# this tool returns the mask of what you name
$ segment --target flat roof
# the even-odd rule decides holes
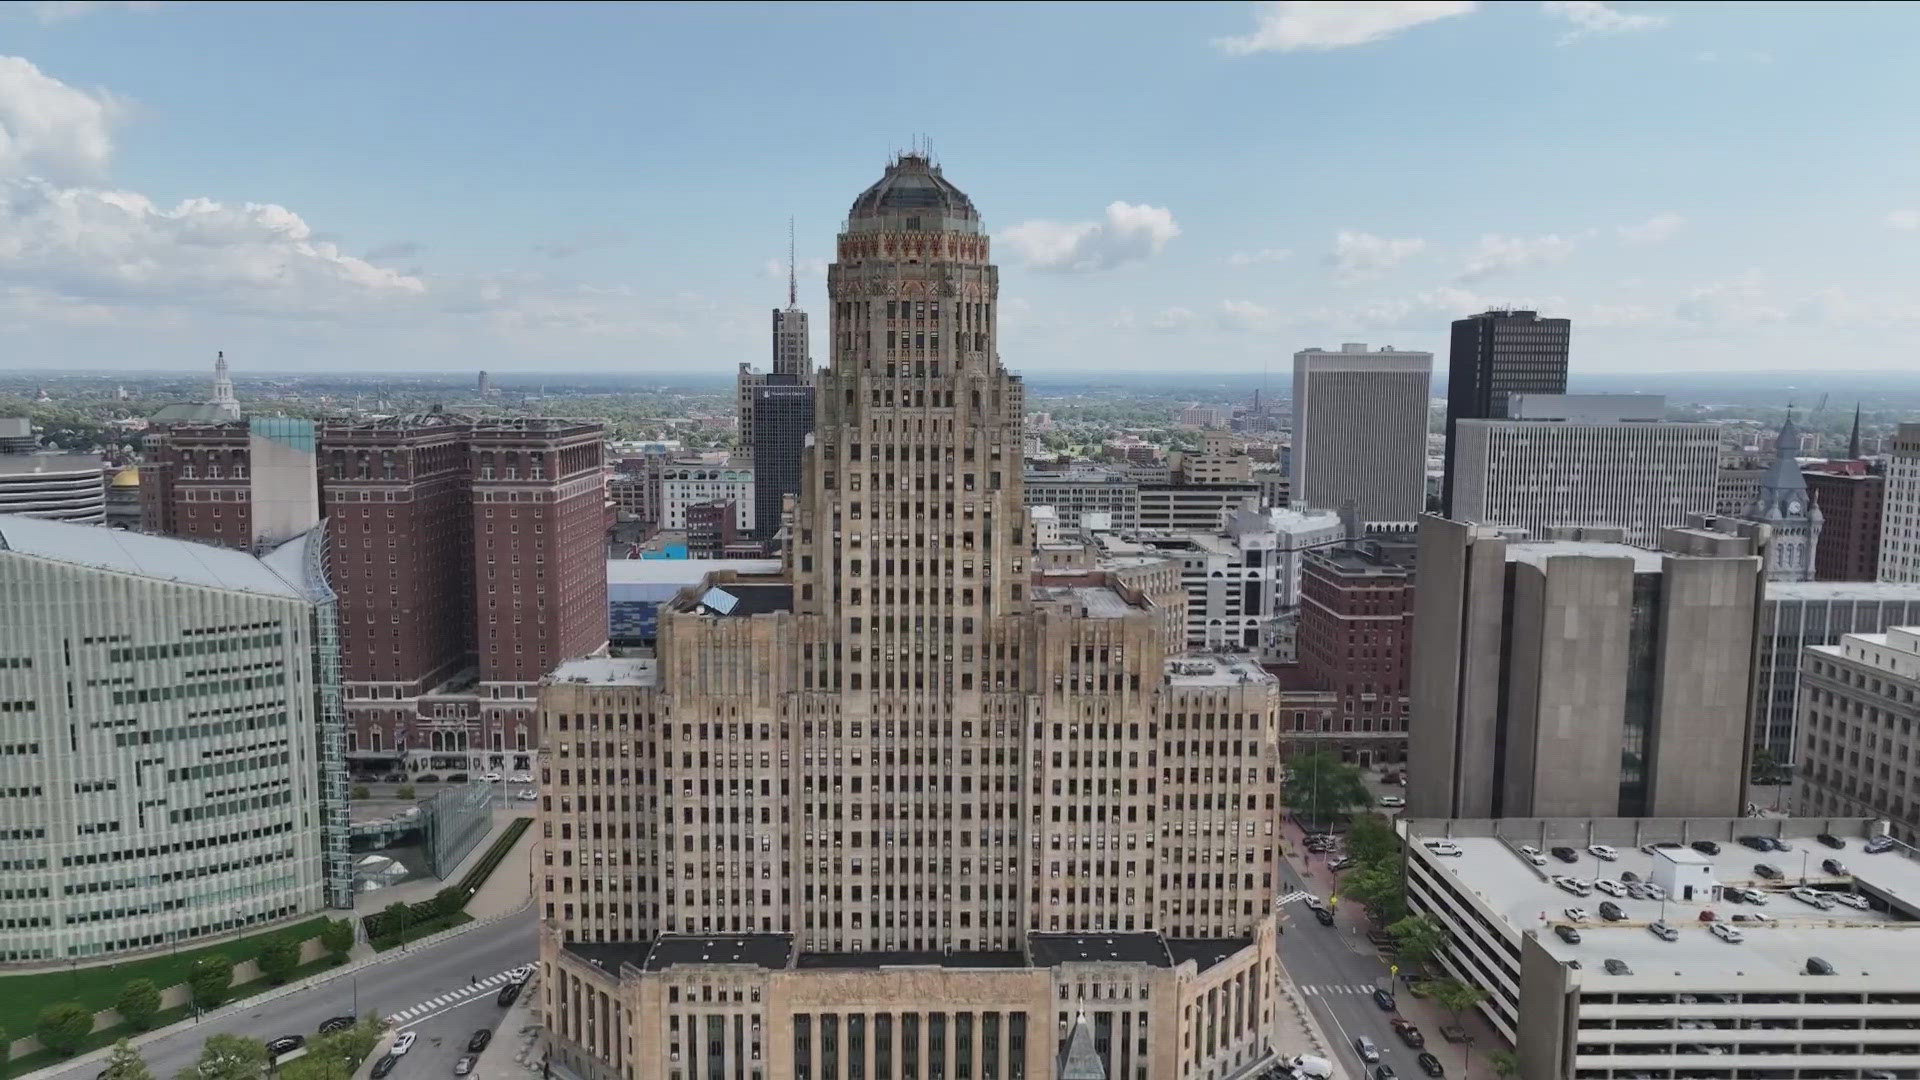
[[[650,686],[657,684],[657,662],[652,659],[628,658],[583,658],[562,662],[546,677],[546,682],[597,685]]]
[[[1768,581],[1763,599],[1769,603],[1779,600],[1899,600],[1920,601],[1920,584],[1873,582],[1817,581],[1801,582],[1776,582]]]
[[[643,964],[646,971],[658,971],[675,966],[711,964],[748,965],[771,969],[787,968],[793,955],[793,937],[786,934],[753,934],[748,935],[698,936],[667,935],[655,940]]]
[[[1544,569],[1546,560],[1556,557],[1626,558],[1632,559],[1635,573],[1657,573],[1663,569],[1664,553],[1623,543],[1599,541],[1526,541],[1507,544],[1506,552],[1508,561],[1527,563]]]
[[[1274,681],[1275,676],[1250,657],[1203,654],[1185,654],[1167,657],[1165,665],[1168,682],[1185,685],[1212,685],[1227,686],[1250,682]]]
[[[1026,966],[1025,958],[1017,951],[942,952],[938,951],[864,951],[860,952],[825,952],[803,953],[798,956],[795,965],[799,969],[875,969],[893,967],[931,967],[981,969],[1018,969]]]
[[[1253,938],[1231,938],[1227,939],[1167,939],[1165,943],[1175,966],[1190,960],[1196,963],[1198,971],[1204,971],[1253,945]]]
[[[1112,588],[1101,586],[1054,586],[1040,585],[1033,588],[1033,600],[1038,603],[1056,603],[1076,608],[1079,614],[1089,618],[1123,618],[1137,609]]]
[[[92,472],[104,476],[105,462],[97,455],[53,453],[31,453],[27,454],[0,454],[0,475],[39,475],[51,473],[79,473]]]
[[[1166,939],[1154,932],[1096,934],[1036,933],[1028,934],[1028,952],[1035,965],[1049,967],[1069,963],[1117,962],[1146,964],[1158,967],[1170,967],[1175,962]]]
[[[1770,897],[1765,906],[1721,901],[1638,900],[1595,892],[1582,898],[1552,885],[1547,876],[1561,874],[1589,881],[1630,871],[1649,879],[1655,858],[1604,826],[1633,826],[1631,821],[1594,822],[1596,841],[1616,847],[1619,859],[1608,863],[1586,852],[1586,821],[1524,822],[1521,828],[1505,828],[1506,840],[1491,836],[1454,836],[1460,857],[1423,857],[1503,918],[1515,936],[1534,930],[1540,946],[1558,960],[1579,960],[1581,980],[1589,989],[1605,989],[1604,959],[1624,960],[1636,976],[1675,975],[1706,981],[1803,974],[1807,959],[1818,955],[1842,974],[1886,974],[1920,965],[1920,921],[1887,909],[1888,902],[1920,913],[1920,863],[1904,845],[1875,856],[1863,852],[1864,822],[1805,819],[1796,823],[1808,836],[1784,835],[1792,851],[1760,853],[1734,842],[1733,837],[1750,834],[1777,835],[1789,819],[1697,819],[1687,822],[1686,839],[1712,839],[1721,846],[1717,856],[1680,849],[1672,858],[1712,865],[1717,884],[1759,889]],[[1793,898],[1787,891],[1800,884],[1803,866],[1808,884],[1824,891],[1858,891],[1879,903],[1865,912],[1841,904],[1824,911]],[[1722,922],[1738,914],[1766,913],[1775,922],[1737,924],[1746,940],[1736,945],[1713,936],[1699,916],[1710,909]],[[1547,865],[1535,868],[1508,846],[1509,842],[1540,847],[1571,846],[1579,853],[1573,865],[1550,857]],[[1571,945],[1550,931],[1570,906],[1586,909],[1589,919],[1577,924],[1582,941]],[[1648,924],[1662,918],[1680,933],[1677,941],[1665,942],[1646,930]],[[1618,904],[1627,919],[1613,924],[1600,919],[1596,910],[1603,901]],[[1822,826],[1833,829],[1846,848],[1833,850],[1811,838]],[[1758,863],[1769,863],[1786,874],[1783,882],[1769,882],[1753,873]],[[1411,823],[1421,839],[1434,839],[1442,822]],[[1850,875],[1827,875],[1820,863],[1838,858]],[[1676,819],[1673,834],[1649,837],[1647,842],[1683,839]]]
[[[307,599],[307,594],[298,582],[283,577],[261,559],[244,551],[94,525],[77,524],[12,515],[0,515],[0,549],[50,561],[208,588]]]
[[[730,571],[744,575],[778,574],[782,567],[780,559],[612,559],[607,561],[607,577],[610,585],[684,585],[696,583],[711,572]]]

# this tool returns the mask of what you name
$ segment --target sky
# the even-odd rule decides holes
[[[1353,341],[1444,353],[1448,321],[1496,305],[1572,318],[1574,371],[1911,370],[1920,364],[1920,65],[1911,62],[1920,4],[1374,1],[1369,3],[484,5],[0,2],[0,368],[178,370],[204,367],[223,348],[240,376],[323,371],[724,372],[769,358],[769,309],[784,305],[787,226],[794,219],[801,305],[815,312],[816,359],[826,340],[825,266],[846,209],[897,152],[923,142],[981,211],[1001,270],[1001,358],[1020,372],[1288,372],[1295,350]]]

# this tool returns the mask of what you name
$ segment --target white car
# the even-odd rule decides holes
[[[1389,794],[1379,797],[1378,801],[1378,805],[1388,808],[1399,808],[1405,806],[1405,800],[1403,796]]]
[[[1729,943],[1741,943],[1744,939],[1744,934],[1730,925],[1720,922],[1709,923],[1709,931],[1715,936]]]
[[[1577,907],[1569,907],[1564,909],[1562,914],[1567,920],[1575,922],[1585,922],[1590,918],[1586,909]]]
[[[519,789],[514,793],[514,797],[526,801],[535,801],[538,797],[538,793],[534,788],[529,787]]]
[[[1552,880],[1555,885],[1564,890],[1575,895],[1584,897],[1591,893],[1591,886],[1585,881],[1563,875],[1557,875]]]
[[[1453,857],[1461,856],[1463,853],[1461,848],[1452,840],[1437,839],[1424,841],[1424,846],[1436,856]]]
[[[533,782],[533,778],[531,774],[527,772],[516,772],[509,777],[510,782],[518,784],[529,784]]]
[[[1826,893],[1829,900],[1860,910],[1870,910],[1870,904],[1866,898],[1854,893]]]
[[[1835,904],[1825,893],[1803,886],[1790,890],[1790,895],[1804,903],[1822,910],[1830,910]]]
[[[400,1034],[396,1039],[389,1051],[390,1056],[400,1056],[406,1054],[417,1040],[417,1034],[411,1030]]]
[[[1766,905],[1769,901],[1769,895],[1756,889],[1733,888],[1728,890],[1729,894],[1736,895],[1747,904],[1758,906]]]
[[[1614,861],[1618,859],[1618,852],[1610,846],[1602,844],[1592,844],[1586,850],[1595,857],[1604,861]]]
[[[1678,931],[1663,921],[1656,921],[1648,925],[1649,931],[1662,940],[1669,942],[1676,941],[1679,935]]]
[[[501,782],[503,778],[501,774],[497,772],[488,772],[483,774],[480,778],[482,782],[491,783],[496,783]]]
[[[1601,892],[1607,895],[1618,898],[1626,895],[1626,888],[1624,884],[1612,879],[1600,879],[1594,882],[1594,886]]]
[[[1666,899],[1666,894],[1663,887],[1653,882],[1644,882],[1643,886],[1646,893],[1646,898],[1656,901],[1661,901]]]

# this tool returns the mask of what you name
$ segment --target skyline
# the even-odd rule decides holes
[[[1572,375],[1807,369],[1838,356],[1849,371],[1897,370],[1920,339],[1920,307],[1901,297],[1920,257],[1920,151],[1887,138],[1920,78],[1893,60],[1920,13],[1857,4],[1805,10],[1640,4],[1435,3],[1121,7],[1090,23],[1067,7],[971,7],[981,18],[939,19],[916,7],[879,22],[850,7],[480,8],[456,20],[426,5],[313,9],[182,4],[17,4],[0,8],[0,322],[11,370],[187,371],[224,347],[243,378],[324,370],[683,374],[766,364],[765,313],[784,302],[786,217],[797,219],[802,308],[824,312],[824,269],[848,189],[921,138],[981,207],[1003,271],[1004,362],[1031,374],[1150,373],[1178,360],[1221,375],[1284,369],[1295,350],[1350,341],[1443,353],[1448,322],[1494,304],[1573,319]]]

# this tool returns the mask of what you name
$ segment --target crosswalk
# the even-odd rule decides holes
[[[494,993],[507,982],[517,979],[527,970],[523,967],[515,967],[480,979],[472,985],[463,986],[390,1015],[386,1018],[389,1025],[397,1026],[483,995]]]
[[[1297,890],[1286,894],[1279,898],[1276,902],[1276,906],[1284,906],[1291,903],[1311,897],[1313,894],[1304,890]]]
[[[1367,984],[1299,984],[1296,988],[1304,994],[1315,996],[1372,996],[1375,986]]]

